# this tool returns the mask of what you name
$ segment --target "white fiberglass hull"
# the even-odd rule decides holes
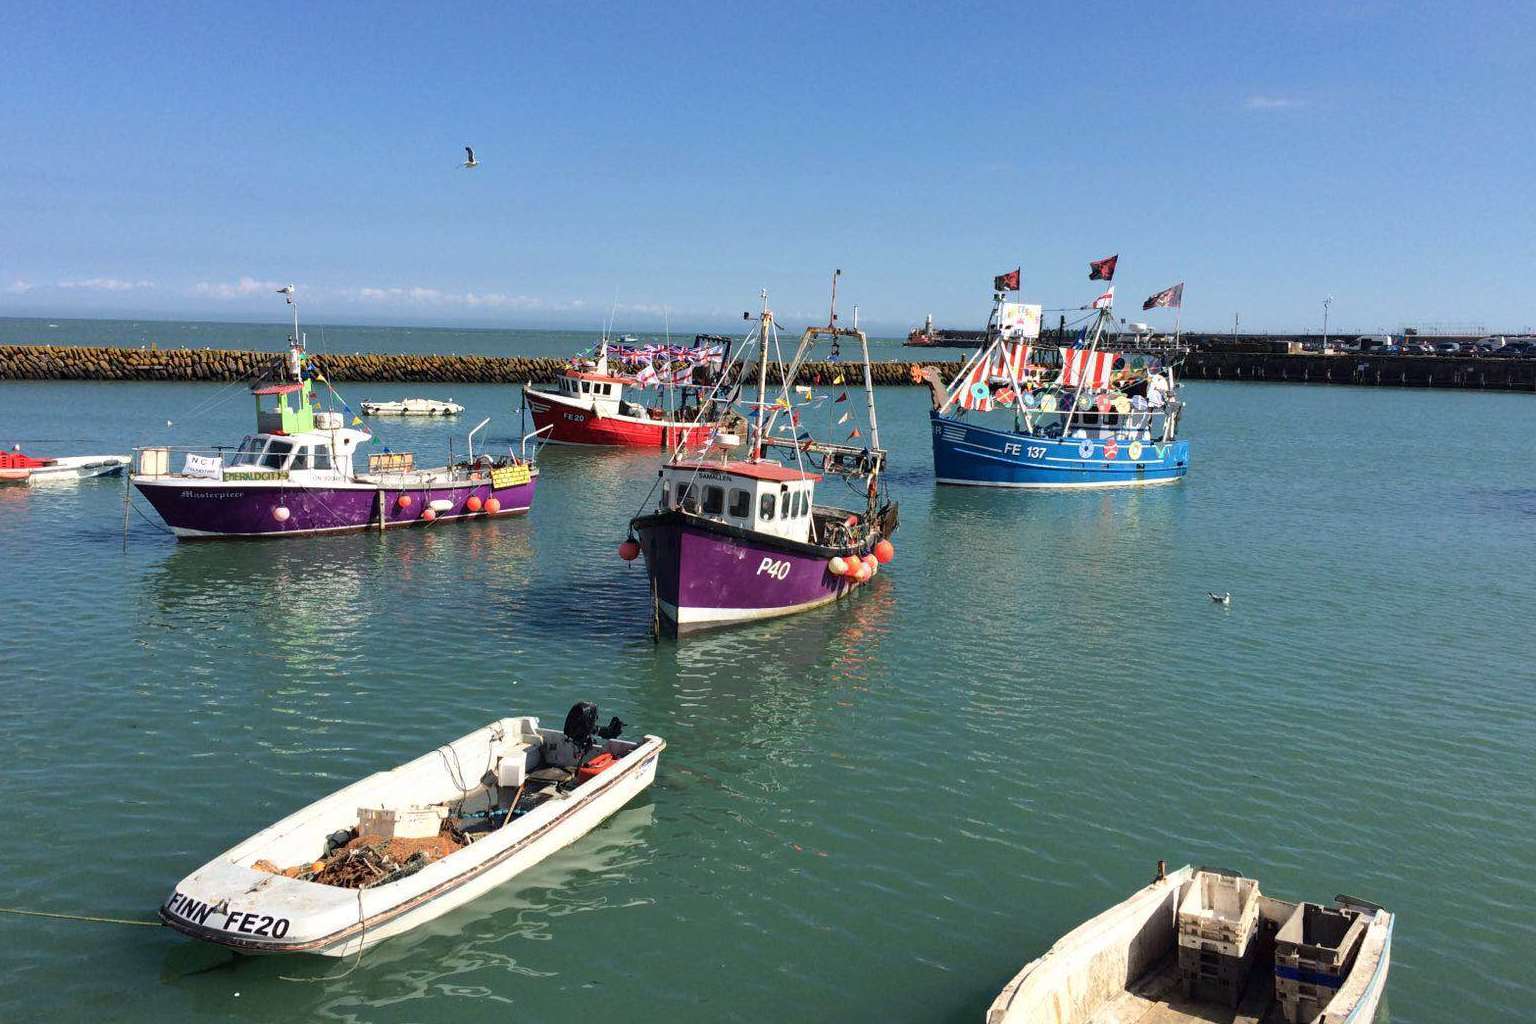
[[[652,784],[664,741],[652,735],[637,743],[610,740],[609,751],[624,751],[612,767],[560,797],[550,799],[501,828],[398,881],[360,890],[324,885],[258,870],[251,865],[264,859],[280,864],[319,858],[326,834],[358,819],[358,807],[435,801],[496,767],[500,758],[524,756],[518,738],[531,719],[502,719],[396,769],[376,774],[321,800],[253,836],[182,880],[160,910],[161,920],[184,934],[250,954],[305,953],[339,957],[353,954],[450,912],[513,878],[591,831]]]
[[[121,473],[131,463],[131,457],[124,455],[94,455],[58,458],[44,466],[30,468],[26,478],[28,483],[41,484],[60,482],[69,482]]]

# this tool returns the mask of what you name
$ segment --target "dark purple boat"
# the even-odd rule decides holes
[[[180,538],[283,537],[418,525],[523,514],[530,510],[539,473],[527,451],[532,434],[524,438],[522,455],[474,456],[474,437],[486,420],[469,433],[469,459],[452,465],[418,470],[411,453],[370,454],[366,473],[355,470],[354,455],[373,435],[344,425],[340,413],[315,410],[318,397],[312,393],[313,370],[309,367],[295,316],[295,333],[284,374],[294,379],[252,388],[257,401],[257,432],[246,437],[237,450],[139,448],[132,483]],[[170,465],[174,454],[183,460],[179,468]]]
[[[772,314],[765,306],[757,328],[742,347],[744,357],[758,341],[758,390],[749,459],[735,461],[722,453],[736,442],[717,433],[709,446],[690,457],[678,451],[660,469],[660,500],[655,510],[631,519],[631,539],[621,546],[621,557],[644,555],[652,587],[655,629],[670,636],[806,611],[844,597],[872,578],[894,553],[888,538],[897,526],[897,508],[880,486],[886,453],[879,448],[866,338],[861,331],[833,326],[807,328],[791,365],[783,371],[782,393],[770,402],[767,389],[769,346],[777,347]],[[813,386],[790,387],[816,340],[830,340],[835,350],[841,338],[857,339],[861,347],[870,447],[813,440],[801,419],[823,405],[840,426],[848,422],[847,395],[817,397]],[[814,487],[824,479],[842,477],[867,498],[861,508],[849,509],[816,504]],[[739,401],[742,375],[739,371],[724,378],[735,383],[725,402]],[[849,437],[862,437],[856,426]],[[769,456],[779,451],[784,462]],[[791,434],[776,440],[774,432]],[[832,385],[842,387],[841,374]]]

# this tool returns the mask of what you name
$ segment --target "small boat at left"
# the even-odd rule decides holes
[[[313,384],[324,379],[310,365],[295,313],[294,335],[279,380],[252,387],[257,406],[255,433],[246,436],[237,449],[149,447],[136,449],[137,466],[130,479],[178,538],[284,537],[409,526],[527,513],[531,507],[539,473],[535,460],[539,431],[523,436],[520,452],[498,457],[474,451],[475,436],[490,422],[486,419],[469,432],[467,458],[441,467],[417,468],[412,452],[385,451],[368,455],[366,472],[353,465],[361,446],[373,440],[373,434],[345,425],[341,412],[319,410]],[[183,459],[179,469],[171,464],[178,454]]]
[[[665,740],[649,734],[636,741],[619,738],[625,724],[616,718],[599,727],[597,705],[582,701],[571,708],[562,729],[542,728],[535,717],[505,717],[398,767],[369,776],[315,802],[246,839],[181,880],[158,911],[162,922],[183,934],[249,954],[305,953],[337,957],[356,953],[462,906],[576,841],[624,807],[653,782]]]
[[[129,455],[93,455],[50,458],[36,458],[25,455],[18,448],[8,452],[0,452],[0,483],[30,483],[34,484],[72,481],[119,474],[132,462]]]

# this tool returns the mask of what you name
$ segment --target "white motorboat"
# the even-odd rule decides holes
[[[572,708],[563,730],[540,728],[536,717],[505,717],[400,767],[370,776],[316,802],[245,840],[179,882],[158,913],[166,924],[187,935],[250,954],[295,953],[346,956],[432,920],[494,888],[588,833],[652,783],[665,741],[653,735],[636,742],[619,739],[622,721],[596,728],[597,706],[583,702]]]
[[[416,416],[445,416],[460,415],[465,407],[450,400],[446,401],[421,398],[408,398],[398,401],[388,401],[384,402],[366,401],[361,402],[361,410],[365,415]]]
[[[51,458],[33,458],[16,451],[0,454],[0,482],[33,483],[67,482],[121,473],[131,462],[131,457],[126,455],[92,455]]]
[[[1370,1024],[1383,1000],[1387,981],[1394,916],[1375,904],[1339,895],[1331,905],[1286,902],[1261,894],[1257,882],[1226,871],[1186,866],[1168,874],[1161,863],[1154,882],[1063,936],[1046,954],[1028,964],[1003,990],[987,1012],[987,1024],[1210,1024]]]

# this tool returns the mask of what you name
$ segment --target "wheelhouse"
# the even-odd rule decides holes
[[[770,463],[729,462],[720,465],[672,463],[661,470],[661,508],[683,512],[757,533],[805,543],[811,542],[815,483],[820,475]]]
[[[615,415],[619,413],[625,382],[620,378],[592,373],[570,373],[561,376],[558,381],[559,392],[570,399],[595,406],[598,413],[605,415]]]
[[[313,471],[350,477],[352,473],[352,456],[359,439],[368,436],[350,430],[292,436],[261,433],[246,436],[236,451],[227,458],[227,468],[254,471],[280,472]]]

